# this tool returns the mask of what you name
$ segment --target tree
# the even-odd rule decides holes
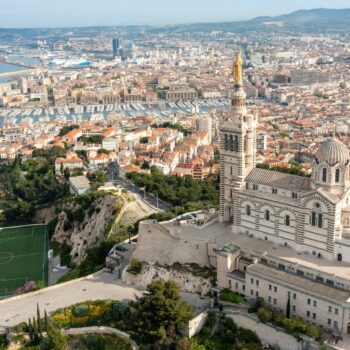
[[[163,342],[167,336],[167,332],[173,327],[175,327],[175,333],[179,333],[179,331],[185,327],[186,323],[190,320],[193,315],[191,306],[180,298],[180,287],[173,281],[155,280],[149,284],[144,294],[136,299],[131,305],[134,310],[132,320],[132,326],[131,330],[140,341],[145,344],[153,344],[157,342]]]
[[[141,168],[144,169],[150,169],[150,163],[148,161],[144,161],[142,164]]]
[[[47,333],[48,327],[48,318],[46,309],[45,308],[44,315],[44,329]]]
[[[70,176],[70,170],[67,166],[67,168],[65,168],[63,174],[65,179],[68,180]]]
[[[141,137],[139,141],[141,144],[147,144],[148,142],[148,137]]]
[[[78,129],[79,127],[79,125],[71,125],[69,126],[64,126],[60,131],[59,136],[63,136],[70,132],[71,131],[75,129]]]
[[[28,324],[28,333],[30,340],[33,340],[34,338],[34,332],[32,322],[30,318],[29,317]]]
[[[48,325],[47,330],[48,344],[48,349],[53,350],[67,350],[68,348],[67,342],[66,339],[59,329],[53,322],[49,322]]]
[[[98,150],[98,154],[107,154],[107,156],[110,152],[107,150],[102,148]]]
[[[37,326],[38,332],[40,337],[42,337],[42,326],[41,328],[42,322],[40,312],[39,305],[37,302]]]
[[[288,297],[286,309],[286,317],[289,318],[290,318],[291,307],[290,296],[288,293]]]

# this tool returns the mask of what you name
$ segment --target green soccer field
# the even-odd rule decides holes
[[[22,286],[28,281],[44,281],[47,285],[48,269],[48,244],[46,230],[46,225],[33,225],[29,226],[24,226],[4,228],[0,228],[0,296],[8,295],[14,293],[16,289]]]

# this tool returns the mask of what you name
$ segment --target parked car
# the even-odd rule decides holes
[[[115,249],[118,251],[125,252],[129,250],[125,247],[121,245],[117,245]]]

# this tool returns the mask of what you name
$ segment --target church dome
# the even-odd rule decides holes
[[[338,163],[343,165],[347,165],[349,161],[350,157],[349,155],[349,151],[346,145],[340,141],[334,138],[325,141],[320,145],[317,151],[315,156],[318,163],[325,162],[331,166],[332,166]]]

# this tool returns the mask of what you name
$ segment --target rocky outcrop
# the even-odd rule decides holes
[[[78,264],[84,260],[87,249],[98,244],[103,238],[108,228],[111,224],[118,212],[118,198],[114,196],[105,194],[97,196],[89,201],[83,201],[78,196],[76,200],[70,201],[62,205],[61,210],[57,217],[58,222],[52,239],[60,243],[66,243],[72,247],[71,253],[72,261]]]
[[[127,271],[128,267],[123,270],[122,277],[123,282],[130,285],[136,285],[134,286],[145,288],[153,279],[174,280],[180,287],[182,292],[193,293],[197,293],[203,296],[209,293],[212,286],[211,280],[206,278],[195,276],[193,274],[181,272],[176,270],[173,270],[169,267],[164,267],[156,265],[151,264],[143,263],[143,265],[141,273],[137,275],[133,275]]]
[[[33,219],[33,223],[35,223],[39,224],[43,223],[47,224],[56,217],[56,207],[54,206],[50,206],[45,208],[39,209],[36,211]]]

